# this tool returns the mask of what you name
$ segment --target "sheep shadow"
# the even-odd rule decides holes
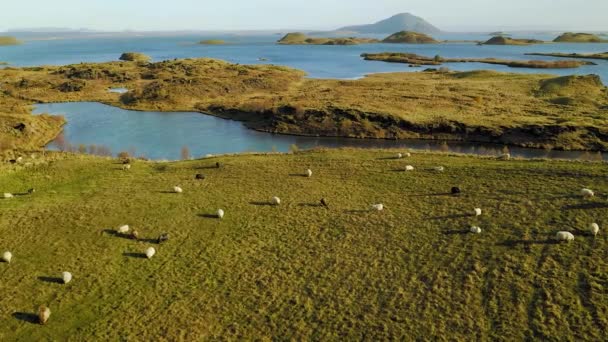
[[[453,194],[450,192],[441,192],[443,193],[439,193],[421,194],[415,194],[407,196],[409,197],[437,197],[446,196],[455,197],[459,197],[459,194]]]
[[[308,175],[306,174],[296,173],[292,173],[294,174],[289,174],[290,177],[295,177],[308,178]]]
[[[59,284],[63,284],[63,280],[61,278],[44,276],[39,276],[38,279],[40,281],[48,283]]]
[[[369,209],[355,209],[351,210],[344,210],[344,213],[351,214],[361,214],[373,212],[375,210]]]
[[[147,257],[145,253],[140,253],[126,252],[122,254],[124,255],[123,256],[131,258],[140,259],[147,259]]]
[[[454,219],[471,217],[475,217],[475,215],[471,214],[454,214],[452,215],[440,216],[428,218],[431,220],[435,220]]]
[[[141,242],[148,244],[155,244],[159,245],[160,244],[158,239],[156,239],[150,238],[146,239],[141,238],[136,241]]]
[[[608,208],[608,204],[602,203],[592,202],[590,203],[584,203],[573,205],[568,205],[563,207],[562,209],[565,210],[578,210],[597,209],[601,209]]]
[[[249,203],[250,205],[259,206],[275,206],[275,205],[269,202],[255,201]]]
[[[174,191],[168,191],[164,190],[166,191],[160,191],[157,193],[164,194],[178,194]]]
[[[496,244],[496,246],[505,247],[515,247],[518,245],[528,246],[535,245],[555,245],[560,243],[559,241],[550,239],[546,239],[548,240],[509,240],[501,242]]]
[[[445,235],[465,235],[470,234],[470,230],[466,230],[462,229],[464,230],[450,230],[442,232]]]
[[[111,229],[106,229],[101,232],[104,234],[106,234],[115,237],[120,238],[132,240],[131,235],[127,234],[124,234]]]
[[[301,207],[306,207],[315,208],[326,207],[319,203],[299,203],[298,206]]]
[[[217,214],[198,214],[198,216],[202,218],[213,219],[218,219],[219,221],[219,216],[218,218]]]
[[[34,324],[38,324],[39,322],[39,318],[37,314],[31,313],[20,312],[16,312],[11,315],[15,318],[15,319],[29,323]]]
[[[385,160],[401,160],[405,158],[399,158],[392,156],[388,157],[382,157],[374,159],[376,160],[380,160],[378,161]]]

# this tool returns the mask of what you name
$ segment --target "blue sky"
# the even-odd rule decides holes
[[[87,28],[106,30],[182,30],[186,29],[201,30],[256,30],[305,29],[333,29],[346,25],[370,23],[405,11],[422,17],[444,30],[461,31],[471,30],[502,29],[608,30],[608,0],[385,0],[154,0],[0,0],[0,30],[29,27],[54,27]]]

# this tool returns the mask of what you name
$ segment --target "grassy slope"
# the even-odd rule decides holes
[[[599,43],[608,42],[608,40],[605,40],[594,34],[586,33],[577,33],[567,32],[557,37],[554,41],[555,42],[578,43]]]
[[[421,33],[409,31],[401,31],[391,35],[383,40],[381,42],[388,43],[396,43],[417,44],[435,44],[440,42],[428,35]]]
[[[12,264],[0,263],[0,340],[55,340],[184,339],[235,338],[356,339],[493,339],[600,340],[608,327],[608,241],[604,230],[595,240],[582,232],[593,220],[606,227],[606,165],[601,163],[524,161],[502,161],[421,153],[405,160],[385,159],[396,152],[380,151],[335,150],[287,155],[227,157],[171,164],[136,163],[130,172],[122,172],[115,160],[59,156],[55,163],[8,171],[9,166],[0,166],[0,190],[20,192],[32,186],[39,190],[33,195],[0,201],[0,250],[9,249],[15,254]],[[169,231],[171,238],[151,261],[130,257],[124,253],[141,253],[150,245],[103,234],[103,229],[129,223],[147,239]],[[54,310],[48,325],[44,327],[14,318],[13,313],[32,313],[42,303]],[[66,286],[41,281],[37,277],[55,277],[67,269],[74,274],[74,281]],[[549,243],[557,230],[572,230],[578,238],[571,244]],[[582,186],[590,186],[603,198],[585,201],[576,195]],[[221,207],[228,213],[223,221],[202,217]],[[284,199],[281,208],[258,205],[276,195]],[[464,189],[462,197],[440,196],[456,184]],[[477,236],[459,233],[473,224],[481,225],[483,233]],[[362,211],[378,201],[387,205],[385,213]],[[322,196],[330,200],[331,210],[313,206]],[[186,190],[182,195],[163,193],[177,183]],[[485,210],[480,218],[465,216],[477,205]],[[416,165],[414,173],[394,172],[408,164]],[[311,167],[315,173],[311,179],[296,175]],[[193,181],[197,171],[209,176],[204,182]],[[429,171],[436,165],[446,165],[445,174]],[[218,160],[227,165],[221,169],[207,169]]]
[[[289,33],[276,42],[279,44],[284,45],[354,45],[363,44],[378,43],[380,40],[369,38],[347,37],[336,38],[316,37],[310,37],[303,33],[296,32],[294,33]]]
[[[71,66],[0,70],[0,76],[5,80],[6,100],[0,100],[0,113],[7,106],[25,108],[34,102],[99,101],[132,109],[147,110],[184,111],[195,110],[245,121],[252,128],[281,133],[379,138],[423,138],[486,141],[536,147],[572,149],[608,149],[608,135],[606,120],[608,113],[607,91],[597,76],[556,78],[549,75],[510,74],[487,71],[452,73],[402,73],[373,75],[357,81],[304,79],[304,72],[284,67],[235,65],[215,60],[202,59],[172,61],[148,64],[121,62],[101,64],[83,64]],[[134,90],[123,96],[106,92],[111,85]],[[67,92],[60,91],[80,87],[81,91]]]

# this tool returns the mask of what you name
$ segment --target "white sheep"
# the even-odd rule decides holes
[[[131,164],[126,164],[122,166],[122,170],[125,171],[127,171],[131,169]]]
[[[12,253],[8,251],[5,251],[2,256],[2,260],[7,263],[10,263],[12,258]]]
[[[51,309],[44,305],[39,307],[38,315],[39,323],[43,325],[47,322],[51,314]]]
[[[124,225],[120,227],[117,230],[118,233],[121,234],[127,234],[129,232],[130,228],[128,225]]]
[[[479,227],[477,226],[473,226],[470,228],[470,232],[476,234],[480,234],[482,231],[483,230]]]
[[[313,172],[311,171],[313,170],[307,169],[305,173],[307,177],[310,177],[308,178],[312,177]]]
[[[434,168],[435,171],[440,172],[444,172],[445,168],[442,166],[438,166]]]
[[[281,204],[281,202],[280,198],[275,196],[271,200],[271,204],[277,206]]]
[[[396,159],[402,159],[403,158],[403,154],[402,153],[398,153],[396,156]]]
[[[183,193],[183,189],[182,188],[178,186],[174,186],[173,191],[175,193],[179,194]]]
[[[480,208],[475,208],[474,211],[474,215],[477,216],[481,216],[482,214],[482,209]]]
[[[19,163],[23,162],[23,157],[18,157],[16,160],[17,163]]]
[[[595,196],[595,193],[591,190],[586,188],[582,188],[580,192],[583,197],[586,198],[591,198]]]
[[[591,235],[592,233],[595,237],[598,234],[600,229],[598,224],[596,223],[592,223],[590,226]]]
[[[414,169],[414,166],[410,165],[407,165],[405,168],[405,171],[414,171],[415,167]]]
[[[64,284],[68,284],[72,279],[72,274],[69,272],[63,272],[62,275],[62,279]]]
[[[499,154],[499,159],[506,160],[510,160],[511,158],[511,154],[509,153],[504,153],[500,155]]]
[[[408,153],[404,153],[403,156],[406,157],[411,157],[411,153],[407,152]]]
[[[384,207],[384,205],[382,204],[375,204],[371,206],[372,210],[381,211],[383,211]]]
[[[10,199],[14,197],[14,195],[10,193],[4,193],[3,196],[4,199]]]
[[[224,210],[220,209],[219,208],[216,214],[216,215],[219,219],[223,219],[223,218],[225,214]]]
[[[149,247],[146,251],[146,253],[145,254],[148,259],[150,259],[156,254],[156,250],[152,247]]]
[[[561,231],[556,234],[556,239],[560,241],[573,241],[575,237],[574,236],[572,233],[564,231]]]

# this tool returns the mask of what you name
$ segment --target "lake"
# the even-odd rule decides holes
[[[340,138],[306,137],[273,134],[254,131],[246,128],[242,123],[199,113],[185,112],[149,112],[129,111],[95,102],[77,102],[73,103],[39,104],[35,106],[34,114],[48,113],[64,115],[68,122],[64,129],[62,140],[74,146],[84,145],[106,146],[115,155],[122,151],[127,151],[131,154],[157,160],[165,159],[172,160],[180,159],[182,148],[187,147],[191,156],[196,158],[211,154],[250,152],[287,152],[294,145],[301,149],[320,147],[392,148],[450,152],[484,155],[497,155],[503,152],[504,145],[418,140],[369,140]],[[575,152],[555,151],[509,147],[510,153],[515,157],[608,160],[608,154],[588,152]],[[56,150],[61,147],[56,142],[49,145],[49,149]]]

